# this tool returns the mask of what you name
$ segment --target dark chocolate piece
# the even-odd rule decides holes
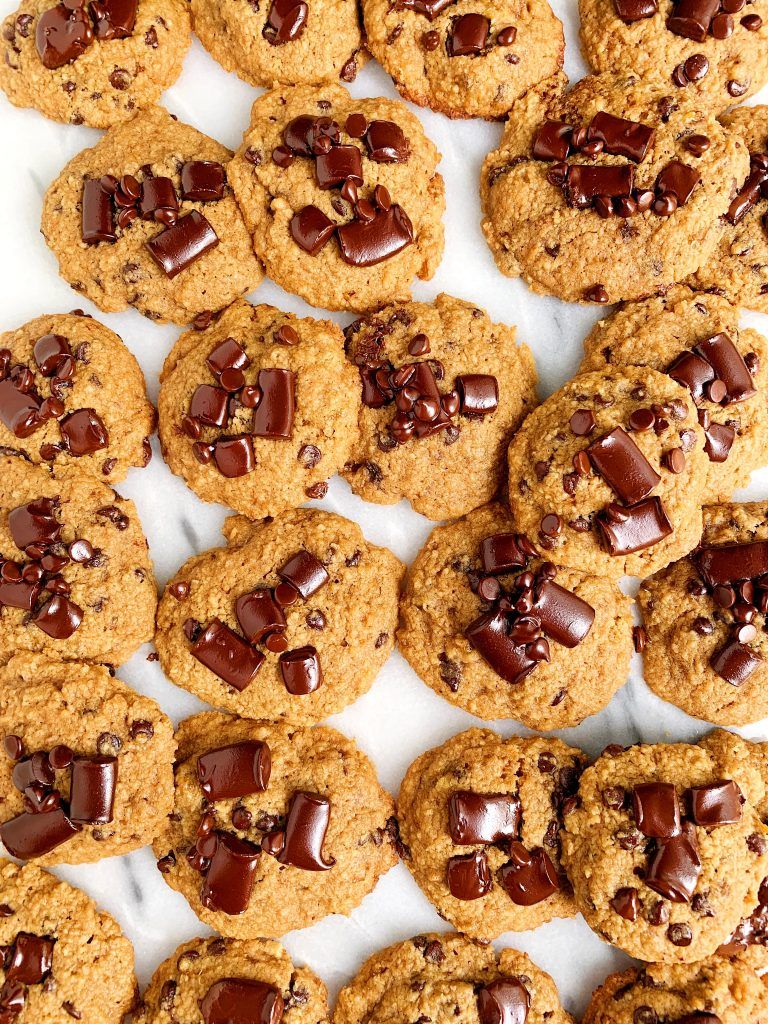
[[[25,812],[7,821],[0,824],[0,839],[9,854],[21,860],[43,856],[69,840],[80,831],[60,807],[45,813],[31,813]]]
[[[289,808],[283,838],[282,847],[276,857],[282,863],[305,870],[316,871],[327,871],[333,866],[335,860],[326,861],[323,856],[322,848],[330,819],[331,804],[328,798],[317,794],[300,791],[293,793]]]
[[[585,639],[592,627],[596,611],[584,600],[551,580],[544,580],[537,589],[537,595],[534,607],[534,613],[538,618],[545,633],[567,648],[574,648]]]
[[[695,890],[701,870],[701,863],[698,853],[694,826],[685,827],[682,833],[660,843],[650,861],[645,879],[645,884],[665,898],[673,902],[682,903],[689,902]]]
[[[67,339],[60,335],[49,333],[36,340],[33,350],[33,355],[37,366],[43,376],[50,377],[55,374],[65,356],[72,356],[71,348]]]
[[[198,160],[186,162],[182,167],[181,178],[182,197],[187,200],[198,201],[216,201],[223,198],[226,181],[225,169],[221,163],[214,161],[204,161]]]
[[[597,196],[615,197],[630,196],[634,185],[635,168],[631,165],[597,165],[571,164],[568,168],[564,186],[566,200],[570,205],[582,208],[589,207]]]
[[[312,256],[316,256],[333,235],[336,229],[335,223],[328,218],[324,212],[314,205],[308,205],[293,215],[290,222],[290,231],[294,240],[301,248]]]
[[[68,453],[73,456],[78,457],[92,454],[108,446],[109,442],[109,434],[100,416],[92,408],[84,408],[75,411],[61,419],[59,424],[62,440]]]
[[[734,824],[740,821],[743,813],[744,798],[741,790],[737,784],[731,780],[721,780],[710,784],[691,788],[687,794],[691,818],[699,826],[710,828]]]
[[[317,182],[321,189],[331,189],[342,185],[348,180],[361,187],[363,183],[363,175],[360,149],[353,144],[332,146],[327,153],[318,154],[315,162]]]
[[[312,693],[322,685],[323,677],[318,652],[314,647],[309,645],[280,654],[279,662],[280,672],[286,689],[290,694],[302,696]]]
[[[587,130],[588,141],[597,140],[602,141],[604,152],[615,155],[624,156],[637,163],[641,162],[645,157],[654,135],[653,129],[641,123],[617,117],[601,110],[593,118]]]
[[[725,384],[726,390],[727,404],[742,402],[756,394],[752,376],[743,358],[729,337],[722,332],[701,342],[696,346],[695,351],[711,365],[715,376]]]
[[[444,10],[457,1],[455,0],[397,0],[396,8],[401,9],[411,10],[427,17],[429,21],[433,21]]]
[[[173,182],[170,178],[161,176],[144,179],[141,188],[141,195],[138,206],[139,212],[143,219],[147,220],[160,219],[155,216],[158,211],[168,211],[174,214],[178,213],[178,200]]]
[[[377,162],[390,163],[399,163],[406,162],[410,153],[408,141],[399,125],[393,122],[384,120],[374,120],[368,124],[364,138],[370,159]]]
[[[518,796],[513,794],[481,794],[470,791],[457,791],[451,795],[448,806],[449,814],[449,830],[453,844],[462,845],[488,844],[518,838],[522,817],[521,803]]]
[[[265,659],[263,654],[253,648],[216,617],[194,642],[190,650],[191,654],[206,667],[225,682],[241,692],[251,683],[260,669]]]
[[[484,539],[480,545],[480,555],[483,569],[486,573],[499,574],[518,568],[523,568],[527,565],[528,556],[519,545],[519,535],[510,533],[496,534]]]
[[[102,242],[114,243],[117,238],[114,223],[112,201],[110,195],[103,189],[99,179],[90,179],[85,181],[83,188],[81,216],[81,238],[87,244],[96,244]]]
[[[214,348],[209,354],[206,361],[213,374],[219,377],[226,369],[236,369],[245,370],[250,364],[250,360],[242,346],[232,338],[227,338]]]
[[[241,596],[235,601],[235,612],[239,623],[246,637],[252,645],[262,642],[270,633],[285,631],[287,623],[282,609],[275,599],[272,591],[268,589],[259,589]]]
[[[501,611],[496,610],[483,614],[467,627],[465,635],[473,649],[477,651],[496,673],[508,682],[514,684],[521,682],[537,665],[538,661],[529,655],[525,645],[517,643],[511,638],[506,617]]]
[[[269,747],[264,741],[244,741],[208,751],[197,759],[198,778],[203,792],[207,800],[214,802],[220,800],[242,797],[266,790],[271,774],[271,755]]]
[[[5,981],[13,981],[26,985],[41,984],[51,972],[54,947],[57,939],[23,932],[18,933],[6,958],[5,967]]]
[[[681,832],[681,820],[680,807],[675,785],[667,783],[647,783],[636,786],[633,791],[633,811],[637,828],[646,836],[667,840]]]
[[[659,542],[673,533],[673,529],[667,517],[660,499],[656,497],[652,497],[636,504],[622,508],[611,506],[605,511],[598,514],[596,521],[609,554],[613,556],[621,556],[645,549]]]
[[[522,843],[515,840],[510,843],[509,848],[510,861],[500,869],[500,881],[513,903],[519,906],[530,906],[540,903],[559,890],[560,886],[557,872],[548,854],[540,847],[529,852]]]
[[[328,572],[319,560],[309,551],[302,549],[294,554],[278,571],[278,576],[297,590],[303,599],[307,599],[323,586],[328,583],[330,578]]]
[[[530,995],[522,979],[517,977],[507,977],[495,981],[478,989],[476,997],[480,1024],[526,1024],[530,1008]]]
[[[224,389],[208,384],[201,384],[196,389],[190,402],[189,415],[194,419],[205,425],[220,427],[224,426],[228,420],[229,394]]]
[[[734,584],[743,581],[756,579],[768,573],[768,541],[756,541],[750,543],[715,545],[701,548],[692,555],[691,559],[704,582],[712,589],[718,586]]]
[[[127,38],[132,34],[134,29],[138,4],[138,0],[91,0],[89,7],[96,37],[103,41]]]
[[[169,279],[172,279],[195,262],[206,253],[219,244],[219,239],[210,223],[199,211],[194,210],[145,243],[150,253]]]
[[[16,546],[22,550],[31,545],[46,547],[59,542],[62,526],[55,517],[56,504],[49,498],[39,498],[10,510],[8,521],[10,532]]]
[[[6,427],[18,438],[25,438],[31,435],[43,422],[40,412],[41,401],[33,394],[18,389],[14,380],[10,378],[0,381],[0,419]]]
[[[36,47],[43,66],[50,70],[58,69],[74,61],[92,44],[94,37],[93,27],[84,6],[83,0],[68,0],[43,12],[38,19],[35,34]]]
[[[252,431],[255,436],[277,439],[290,438],[292,434],[295,406],[296,375],[292,370],[277,368],[260,369],[258,376],[258,386],[262,395],[253,413]]]
[[[256,460],[250,433],[233,436],[223,436],[214,443],[213,458],[217,468],[222,475],[228,478],[236,478],[247,474],[255,470]]]
[[[475,374],[465,374],[456,377],[455,386],[460,398],[460,410],[463,415],[481,417],[495,411],[498,406],[499,395],[497,378],[491,375]]]
[[[743,685],[747,680],[763,663],[763,659],[760,654],[745,644],[737,641],[732,641],[715,653],[710,662],[712,668],[717,675],[732,685],[738,687]]]
[[[90,757],[76,757],[71,764],[70,817],[74,823],[87,824],[109,823],[113,820],[115,795],[118,778],[118,762],[116,756],[98,756]]]
[[[387,211],[378,211],[370,221],[353,220],[336,228],[341,256],[348,264],[359,267],[363,267],[375,265],[395,255],[413,242],[413,226],[407,214],[399,205],[393,204]]]
[[[201,891],[201,901],[206,908],[219,911],[231,915],[239,915],[246,911],[250,901],[256,870],[261,853],[259,847],[230,833],[220,831],[215,833],[217,843]]]
[[[75,632],[81,623],[84,613],[80,607],[63,595],[55,594],[36,612],[31,621],[40,629],[55,640],[66,640]]]
[[[284,1001],[279,989],[264,982],[239,978],[225,978],[213,983],[201,1001],[200,1006],[204,1024],[281,1024],[284,1012]]]
[[[697,405],[705,399],[707,385],[715,379],[715,371],[707,360],[694,352],[685,352],[676,358],[666,371],[670,377],[688,389]]]
[[[486,853],[482,850],[465,855],[453,856],[448,860],[447,869],[447,882],[450,893],[456,898],[465,901],[475,900],[485,895],[491,890],[493,883]]]
[[[450,57],[467,56],[476,56],[482,54],[488,42],[491,23],[489,18],[476,13],[466,13],[454,19],[451,28],[447,41],[447,52]]]
[[[658,0],[614,0],[616,11],[619,18],[626,23],[630,23],[652,17],[658,12]]]
[[[569,154],[572,126],[560,121],[547,119],[538,130],[533,143],[532,152],[536,159],[551,161],[564,161]]]
[[[677,160],[672,160],[659,174],[656,181],[656,190],[663,194],[671,194],[675,196],[679,206],[685,206],[700,178],[700,174],[697,170]]]
[[[632,438],[620,426],[591,444],[586,450],[593,467],[623,502],[629,505],[639,501],[647,496],[660,481],[660,476],[652,467]]]
[[[303,0],[272,0],[263,33],[265,38],[273,45],[282,45],[297,39],[305,29],[309,12],[309,5]]]

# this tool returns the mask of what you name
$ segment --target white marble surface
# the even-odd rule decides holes
[[[95,130],[58,125],[33,112],[15,110],[0,96],[3,153],[0,157],[0,330],[15,326],[36,315],[83,306],[122,336],[144,368],[151,397],[156,399],[158,370],[179,329],[157,326],[133,312],[104,316],[57,277],[55,261],[38,233],[42,193],[67,160],[99,137]],[[494,318],[514,324],[535,353],[544,396],[572,375],[580,359],[581,341],[600,313],[532,295],[523,284],[498,274],[479,228],[478,173],[483,157],[498,139],[501,127],[478,122],[452,122],[428,111],[418,111],[427,130],[443,154],[441,169],[447,184],[446,251],[435,279],[414,289],[417,298],[427,300],[443,290],[486,307]],[[374,761],[383,784],[395,793],[405,770],[416,754],[479,721],[442,701],[418,679],[397,652],[390,659],[369,693],[331,721],[361,745]],[[330,917],[312,928],[289,934],[284,941],[294,957],[318,971],[334,993],[375,949],[424,930],[446,928],[401,864],[390,872],[350,918]],[[149,850],[91,865],[57,869],[57,873],[83,888],[116,917],[135,945],[139,980],[144,986],[156,965],[186,939],[207,932],[182,899],[165,885]],[[192,554],[220,544],[224,508],[201,503],[164,465],[155,444],[155,456],[147,470],[134,470],[119,489],[137,503],[161,585]],[[522,947],[556,978],[566,1007],[579,1014],[594,986],[627,958],[598,940],[580,918],[550,923],[533,933],[506,934],[498,944]],[[643,681],[637,657],[629,679],[607,709],[561,736],[595,754],[608,743],[697,738],[708,728],[652,695]],[[237,146],[256,92],[221,69],[195,41],[179,81],[164,98],[170,111],[233,148]],[[369,538],[411,561],[432,527],[404,503],[394,508],[364,504],[337,478],[321,505],[359,521]],[[167,682],[157,664],[147,662],[148,646],[118,671],[121,678],[159,701],[175,722],[203,707],[195,698]],[[576,0],[553,0],[567,27],[566,69],[573,81],[584,73],[577,45]],[[371,62],[351,88],[355,95],[395,95],[388,77]],[[313,313],[307,305],[265,280],[255,298],[304,315]],[[768,498],[768,469],[757,474],[741,498]],[[742,731],[749,737],[768,738],[768,720]],[[768,333],[768,317],[751,314],[744,321]],[[506,736],[523,731],[516,722],[495,723]],[[14,8],[17,0],[3,0],[3,15]]]

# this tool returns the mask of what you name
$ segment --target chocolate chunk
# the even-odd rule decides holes
[[[635,169],[632,165],[596,165],[572,164],[568,168],[564,186],[565,198],[570,205],[583,208],[588,207],[597,196],[616,197],[629,196],[633,190]]]
[[[521,978],[509,977],[500,979],[482,987],[477,992],[477,1005],[480,1024],[526,1024],[530,1007],[530,995]]]
[[[118,777],[118,765],[117,758],[113,756],[75,757],[71,766],[70,817],[74,823],[107,823],[113,821],[115,793]]]
[[[69,840],[80,831],[59,807],[45,813],[32,813],[24,812],[16,817],[0,824],[0,838],[7,852],[12,856],[22,860],[43,856]]]
[[[460,398],[460,410],[463,415],[481,417],[495,411],[498,406],[499,393],[498,388],[498,382],[495,376],[479,374],[465,374],[456,377],[455,386]]]
[[[334,234],[336,226],[326,215],[323,211],[313,205],[308,205],[293,215],[290,222],[290,231],[294,241],[313,257],[321,250]]]
[[[502,867],[500,871],[501,883],[515,905],[522,906],[531,906],[541,902],[559,890],[559,880],[557,872],[548,854],[540,847],[529,852],[519,841],[512,841],[509,846],[510,862]]]
[[[731,425],[712,422],[705,430],[705,441],[704,450],[711,462],[722,463],[726,461],[728,457],[735,438],[735,430]]]
[[[212,802],[220,800],[241,797],[266,790],[271,774],[271,755],[269,747],[264,741],[244,741],[209,751],[198,757],[197,764],[198,779],[206,799]]]
[[[397,7],[402,9],[411,10],[427,17],[429,21],[433,21],[442,11],[457,1],[455,0],[398,0]]]
[[[277,988],[264,982],[237,978],[226,978],[213,983],[200,1003],[200,1011],[203,1017],[203,1024],[275,1024],[281,1024],[283,1017],[285,1004],[281,993]]]
[[[640,906],[637,889],[630,887],[619,888],[609,903],[616,913],[627,921],[634,922],[638,917]]]
[[[134,32],[138,0],[91,0],[89,7],[96,37],[103,41],[127,38]]]
[[[278,368],[260,369],[258,376],[258,386],[262,395],[253,413],[252,431],[255,436],[277,439],[291,438],[295,411],[296,374],[290,370]]]
[[[384,163],[399,163],[406,162],[409,156],[409,145],[406,137],[400,126],[391,121],[381,120],[374,120],[369,123],[364,137],[370,159]]]
[[[84,612],[80,607],[63,595],[55,594],[36,612],[31,621],[49,636],[56,640],[66,640],[75,632],[81,623]]]
[[[679,206],[685,206],[700,178],[700,174],[697,170],[677,160],[672,160],[659,174],[656,181],[656,190],[663,194],[670,194],[674,195]]]
[[[25,611],[32,611],[43,587],[40,583],[27,582],[22,579],[14,582],[4,580],[0,575],[0,607],[4,606],[21,609]]]
[[[322,685],[323,679],[319,657],[315,647],[307,645],[281,654],[279,660],[280,671],[286,690],[293,695],[306,695],[315,691]]]
[[[265,659],[262,653],[254,649],[216,617],[195,641],[190,650],[191,654],[206,667],[225,682],[241,692],[251,683],[260,669]]]
[[[694,400],[698,404],[704,399],[707,385],[715,379],[716,374],[711,364],[703,357],[693,352],[685,352],[676,358],[666,371],[669,376],[689,390]]]
[[[503,534],[496,534],[486,538],[480,543],[480,555],[483,569],[486,573],[495,574],[501,574],[516,568],[525,568],[529,556],[522,549],[518,542],[518,534],[509,533]]]
[[[673,529],[667,517],[659,497],[652,497],[633,505],[619,508],[610,505],[609,510],[597,514],[596,521],[603,540],[610,555],[615,556],[627,555],[654,545],[673,533]]]
[[[654,135],[653,129],[641,123],[617,117],[601,110],[593,118],[587,130],[587,139],[602,141],[604,152],[615,155],[624,156],[637,163],[641,162],[645,157]]]
[[[447,52],[450,57],[465,56],[476,56],[482,53],[487,44],[490,31],[490,19],[476,13],[469,13],[459,16],[453,20],[450,33],[447,40]]]
[[[41,401],[33,394],[25,392],[18,389],[14,380],[10,378],[0,381],[0,419],[6,427],[18,438],[25,438],[31,435],[43,422],[40,412]]]
[[[13,981],[26,985],[33,985],[42,983],[50,973],[52,967],[53,953],[56,939],[45,936],[39,936],[24,932],[18,933],[6,958],[5,967],[5,981]]]
[[[742,686],[747,680],[763,663],[762,657],[755,651],[743,643],[733,641],[715,653],[710,662],[711,667],[718,676],[734,686]]]
[[[182,197],[187,200],[198,201],[216,201],[223,198],[226,181],[225,169],[221,163],[214,161],[204,161],[198,160],[186,162],[182,167],[181,178]]]
[[[272,591],[267,589],[259,589],[241,596],[235,601],[235,612],[239,623],[246,637],[252,645],[262,642],[267,635],[276,632],[283,632],[286,628],[286,620],[282,609],[275,600]]]
[[[697,570],[707,586],[713,589],[718,586],[733,584],[743,581],[756,579],[768,573],[768,541],[756,541],[750,543],[721,545],[702,547],[691,556]]]
[[[710,828],[733,824],[741,821],[744,798],[738,785],[730,780],[721,780],[710,784],[691,788],[687,794],[691,817],[697,825]]]
[[[297,790],[292,796],[286,822],[282,847],[277,855],[279,862],[305,870],[316,871],[327,871],[333,866],[335,860],[326,861],[323,857],[322,848],[330,818],[331,805],[328,798],[317,794]]]
[[[22,792],[33,785],[38,784],[46,788],[51,788],[55,780],[55,772],[45,751],[37,751],[30,756],[19,761],[13,768],[12,779],[15,788]]]
[[[302,598],[307,599],[328,582],[330,578],[328,572],[319,560],[309,551],[302,549],[294,554],[278,571],[278,576],[298,591]]]
[[[674,6],[674,12],[666,21],[667,29],[675,34],[701,42],[706,39],[713,19],[720,9],[720,0],[677,0]]]
[[[349,144],[333,146],[328,152],[319,154],[316,158],[316,174],[318,186],[322,189],[330,189],[342,185],[347,181],[351,181],[362,187],[363,179],[361,153],[357,146]]]
[[[701,870],[701,863],[697,849],[694,826],[685,827],[683,832],[661,843],[650,861],[645,879],[645,884],[671,902],[688,903],[694,893]]]
[[[447,866],[447,881],[450,892],[455,898],[465,901],[475,900],[482,897],[490,891],[493,884],[487,857],[485,851],[477,851],[468,855],[454,856],[449,858]]]
[[[553,639],[568,648],[573,648],[583,641],[591,629],[595,616],[595,610],[586,602],[570,591],[549,580],[545,580],[537,589],[537,596],[534,605],[534,613],[538,618],[544,631]]]
[[[756,394],[752,377],[743,358],[729,337],[722,332],[699,343],[694,350],[710,364],[717,379],[723,382],[726,388],[727,402],[732,403],[742,402]]]
[[[59,542],[62,526],[55,517],[55,503],[50,498],[40,498],[12,509],[8,518],[8,525],[13,541],[22,551],[32,544],[47,547]]]
[[[510,636],[506,617],[501,611],[495,610],[482,615],[467,627],[464,633],[470,644],[500,677],[513,684],[520,683],[539,663],[529,654],[525,645],[516,643]]]
[[[304,30],[307,22],[309,11],[309,5],[303,0],[272,0],[263,33],[265,38],[273,45],[282,45],[298,38]]]
[[[456,791],[449,799],[449,830],[453,843],[457,845],[473,845],[481,843],[495,843],[500,841],[518,838],[522,816],[521,803],[518,796],[511,794],[481,794],[470,791]]]
[[[164,210],[178,212],[178,200],[173,182],[169,177],[159,176],[145,179],[141,186],[141,195],[138,206],[139,212],[144,220],[153,220],[157,211]]]
[[[215,442],[213,453],[213,459],[220,473],[227,478],[235,478],[248,474],[255,469],[256,461],[250,434],[244,434],[227,437],[223,437]]]
[[[560,121],[547,119],[538,130],[533,142],[532,153],[536,159],[552,161],[564,161],[569,154],[572,126]]]
[[[221,388],[206,384],[201,384],[196,389],[192,397],[188,414],[194,419],[206,425],[221,427],[226,423],[229,417],[228,409],[229,401],[229,394]]]
[[[754,168],[747,177],[742,187],[732,201],[724,218],[731,224],[736,226],[755,205],[761,196],[761,189],[766,179],[766,172],[760,168]]]
[[[194,210],[145,243],[150,253],[169,279],[173,279],[181,272],[186,269],[206,253],[219,244],[219,240],[213,228],[205,217],[199,211]]]
[[[213,374],[218,376],[227,369],[236,369],[245,370],[250,364],[250,360],[242,346],[232,338],[227,338],[212,350],[207,357],[206,361]]]
[[[630,23],[652,17],[658,12],[658,0],[614,0],[615,7],[618,17],[626,23]]]
[[[230,915],[239,915],[247,910],[252,892],[255,874],[261,852],[259,847],[230,833],[219,831],[215,833],[217,843],[201,891],[201,901],[206,908],[221,911]]]
[[[634,787],[633,794],[633,809],[636,826],[645,836],[663,839],[668,839],[679,834],[681,830],[681,820],[680,807],[675,785],[667,783],[646,783]]]
[[[114,243],[117,238],[114,225],[112,201],[110,195],[103,189],[99,180],[91,179],[85,181],[83,188],[81,216],[81,240],[87,244],[96,244],[102,242]]]
[[[60,335],[49,333],[36,340],[33,350],[34,359],[42,375],[49,378],[54,375],[61,361],[64,356],[71,356],[71,350],[68,340]]]
[[[647,496],[661,479],[630,436],[620,426],[591,444],[586,450],[592,464],[595,469],[622,501],[632,504]]]
[[[94,32],[82,0],[68,0],[68,3],[60,3],[41,14],[37,22],[35,38],[37,51],[44,66],[50,70],[58,69],[75,60],[90,46],[94,38]]]
[[[73,456],[80,457],[91,454],[108,446],[109,442],[109,434],[100,416],[92,408],[83,408],[75,411],[63,418],[59,423],[62,440],[68,453]]]
[[[399,205],[393,204],[388,211],[379,211],[370,221],[354,220],[336,227],[341,255],[345,262],[353,266],[362,267],[375,265],[395,255],[413,242],[413,225],[405,212]]]

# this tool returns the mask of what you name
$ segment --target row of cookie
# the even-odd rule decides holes
[[[282,87],[257,99],[242,145],[233,159],[222,146],[155,106],[108,132],[97,145],[73,158],[46,192],[41,228],[66,280],[106,312],[133,306],[153,320],[185,323],[218,310],[259,284],[264,273],[311,304],[334,310],[366,311],[409,298],[413,278],[431,278],[443,253],[444,185],[436,170],[439,155],[417,119],[401,103],[383,99],[354,100],[341,86]],[[584,79],[560,99],[530,94],[515,107],[500,146],[485,159],[481,180],[484,233],[502,274],[524,277],[533,289],[571,301],[605,303],[643,298],[684,280],[751,308],[768,310],[768,202],[768,107],[744,108],[719,121],[682,99],[672,103],[657,80],[598,75]]]

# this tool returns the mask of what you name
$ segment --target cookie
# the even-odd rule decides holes
[[[567,95],[548,99],[532,91],[512,107],[501,143],[484,161],[481,179],[483,230],[500,272],[512,277],[522,276],[533,291],[575,302],[607,303],[643,298],[685,278],[707,263],[725,230],[720,218],[727,213],[735,181],[745,179],[749,169],[747,150],[736,134],[723,128],[711,114],[669,97],[666,82],[632,76],[598,75],[581,80]]]
[[[455,118],[478,117],[501,120],[516,100],[530,91],[545,91],[561,81],[565,46],[562,25],[545,0],[533,0],[523,5],[511,0],[493,3],[483,0],[409,0],[362,0],[367,46],[393,79],[400,93],[408,100]]]
[[[333,729],[251,721],[216,713],[203,713],[181,723],[176,735],[178,747],[175,775],[175,804],[165,832],[154,843],[159,868],[169,885],[184,896],[201,919],[223,935],[236,938],[277,937],[292,929],[308,927],[329,914],[348,914],[375,886],[379,877],[396,863],[397,830],[392,800],[378,784],[373,766],[351,741]]]
[[[220,309],[261,283],[262,269],[252,254],[247,231],[228,181],[230,153],[222,145],[177,120],[161,107],[152,107],[125,124],[112,128],[96,145],[74,157],[48,189],[43,202],[42,233],[58,261],[61,276],[105,312],[117,312],[133,306],[153,321],[187,323],[196,316]]]
[[[240,78],[254,86],[270,87],[277,83],[304,85],[336,80],[351,82],[366,59],[363,44],[357,0],[267,0],[262,4],[245,4],[236,0],[192,0],[191,8],[194,30],[209,53],[228,71],[235,72]]]
[[[472,729],[457,735],[417,758],[406,772],[396,804],[401,838],[411,855],[405,860],[415,879],[442,917],[468,937],[489,942],[508,930],[528,931],[554,918],[576,915],[569,883],[559,865],[559,833],[587,757],[556,739],[514,737],[506,740],[488,729]]]
[[[444,243],[442,219],[445,203],[443,179],[435,171],[440,156],[417,119],[402,103],[382,98],[354,99],[338,84],[318,86],[283,86],[256,99],[243,143],[228,168],[228,177],[238,199],[256,253],[274,282],[313,305],[331,310],[368,311],[389,302],[409,300],[413,278],[431,279],[440,261]]]
[[[270,306],[237,301],[204,331],[192,330],[181,336],[164,363],[159,399],[161,444],[166,462],[204,500],[219,501],[252,518],[262,518],[326,495],[328,479],[345,465],[358,429],[359,377],[345,358],[343,334],[333,322],[294,317]]]
[[[143,997],[143,1004],[136,1018],[138,1024],[169,1024],[202,1020],[206,1024],[224,1024],[228,1021],[251,1020],[274,1024],[325,1024],[330,1016],[325,985],[309,968],[295,968],[287,951],[277,942],[263,939],[245,940],[216,938],[194,939],[183,944],[157,968]]]
[[[262,523],[241,522],[229,546],[191,558],[168,584],[158,609],[155,643],[164,672],[170,679],[208,703],[248,717],[313,723],[339,711],[367,691],[393,648],[397,619],[397,602],[403,566],[389,550],[367,543],[358,525],[335,514],[317,510],[296,510]]]
[[[149,436],[154,430],[155,410],[147,398],[144,377],[136,359],[116,334],[85,314],[52,314],[39,317],[0,336],[0,448],[5,452],[17,454],[35,464],[51,465],[60,475],[70,471],[90,474],[110,484],[123,478],[131,466],[144,467],[152,457]]]
[[[582,51],[587,62],[595,72],[633,71],[641,76],[661,76],[666,83],[672,100],[691,100],[705,109],[718,113],[758,91],[768,80],[768,2],[761,0],[691,0],[579,0]]]
[[[153,635],[156,604],[156,589],[148,548],[134,504],[100,482],[81,475],[68,474],[60,478],[44,468],[8,455],[0,457],[0,478],[4,483],[0,499],[0,664],[7,662],[15,652],[38,652],[54,660],[120,664]]]
[[[562,841],[562,860],[574,889],[576,904],[590,926],[607,941],[640,960],[664,963],[691,963],[713,954],[757,904],[759,885],[768,872],[768,833],[756,810],[765,793],[764,782],[753,763],[751,746],[733,734],[714,734],[699,745],[677,744],[640,745],[626,749],[610,747],[581,776],[575,809],[566,818]]]
[[[662,698],[671,702],[694,716],[718,724],[742,725],[768,716],[768,635],[763,631],[768,604],[764,574],[768,572],[768,502],[753,503],[712,505],[704,508],[704,526],[700,544],[694,552],[643,582],[637,595],[647,639],[644,649],[644,675],[650,687]]]
[[[701,511],[709,464],[704,448],[704,435],[690,391],[665,374],[646,367],[611,368],[578,375],[532,412],[509,446],[509,501],[516,526],[549,561],[594,575],[617,579],[623,575],[647,575],[690,551],[700,539]]]
[[[768,405],[765,398],[768,387],[768,341],[754,329],[739,330],[739,309],[720,296],[694,292],[680,285],[659,296],[624,306],[595,326],[585,342],[585,355],[579,372],[641,364],[667,374],[691,391],[705,435],[705,449],[709,462],[704,498],[710,501],[727,500],[735,489],[748,485],[751,472],[764,464],[768,437]]]
[[[504,454],[511,436],[537,401],[535,361],[527,345],[515,345],[515,328],[493,323],[485,312],[471,304],[440,293],[433,303],[413,303],[391,306],[352,324],[346,331],[348,356],[358,371],[362,400],[359,416],[360,431],[344,474],[355,492],[368,501],[389,505],[408,497],[415,510],[436,521],[460,516],[497,495],[504,478]]]
[[[490,504],[453,523],[435,529],[409,571],[400,605],[401,623],[397,637],[400,650],[416,672],[436,693],[472,714],[485,719],[513,718],[534,729],[547,730],[572,726],[604,707],[627,678],[632,648],[631,603],[611,581],[570,569],[556,568],[520,534],[504,505]]]
[[[0,670],[0,733],[6,755],[0,759],[0,839],[10,855],[44,865],[91,862],[147,846],[162,829],[173,804],[173,766],[175,747],[172,724],[154,700],[143,696],[110,675],[106,667],[50,661],[37,654],[19,654]]]
[[[670,1024],[765,1024],[768,1020],[768,991],[756,974],[743,964],[725,963],[717,956],[692,965],[651,964],[612,975],[594,992],[582,1024],[638,1024],[664,1021]]]
[[[525,953],[509,948],[497,954],[492,946],[475,943],[459,934],[432,934],[418,936],[383,949],[369,958],[349,985],[340,992],[334,1013],[334,1024],[382,1024],[394,1020],[417,1020],[424,1015],[437,1024],[458,1020],[466,1024],[496,1024],[500,1021],[520,1024],[573,1024],[573,1018],[561,1007],[556,987],[551,977],[535,965]]]
[[[133,948],[112,916],[97,909],[93,900],[83,892],[34,865],[18,866],[8,861],[0,861],[0,943],[7,952],[3,983],[0,987],[0,1007],[14,1024],[70,1024],[74,1020],[87,1024],[120,1024],[134,1004],[138,991],[135,980]]]
[[[2,24],[3,58],[0,62],[0,87],[16,107],[32,107],[55,121],[104,129],[134,117],[137,112],[156,103],[161,93],[178,79],[190,41],[190,20],[186,4],[180,0],[75,0],[57,3],[53,0],[23,0],[15,13],[7,16]]]
[[[724,127],[745,144],[750,154],[750,168],[738,176],[732,199],[724,218],[722,237],[710,258],[698,269],[691,282],[694,287],[727,297],[736,304],[768,314],[768,230],[765,225],[768,211],[768,105],[736,110],[722,118]]]

